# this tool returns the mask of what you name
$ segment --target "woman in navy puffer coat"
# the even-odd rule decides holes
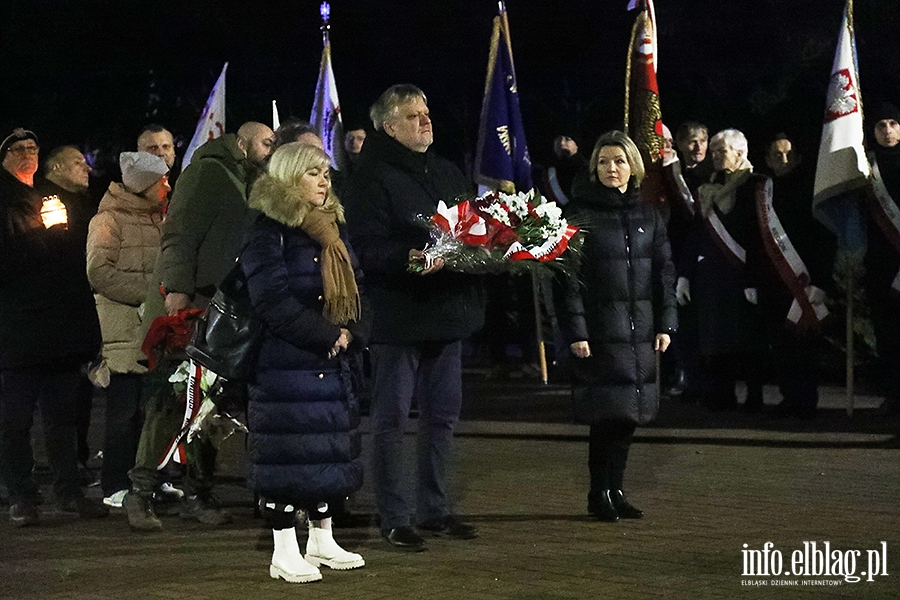
[[[639,187],[644,174],[642,159],[633,141],[619,130],[601,135],[592,154],[589,176],[573,182],[573,199],[567,214],[585,230],[578,281],[568,287],[565,334],[575,357],[573,394],[576,420],[590,425],[589,460],[591,483],[587,509],[601,521],[615,521],[622,518],[640,518],[643,513],[628,503],[621,488],[630,443],[636,427],[654,419],[659,406],[654,351],[665,351],[677,324],[674,271],[665,226],[657,208],[642,201]]]
[[[363,481],[358,428],[359,408],[351,383],[347,354],[365,347],[367,332],[367,312],[355,281],[361,276],[343,228],[343,209],[331,190],[328,156],[316,147],[293,142],[278,149],[272,156],[267,172],[252,187],[250,206],[263,212],[247,235],[240,258],[254,309],[264,326],[254,378],[249,387],[248,428],[249,486],[260,495],[272,521],[275,546],[269,575],[295,583],[320,580],[319,564],[340,570],[364,566],[362,556],[342,550],[333,540],[328,500],[341,498],[359,489]],[[296,509],[305,509],[310,519],[305,561],[300,553],[293,524]]]

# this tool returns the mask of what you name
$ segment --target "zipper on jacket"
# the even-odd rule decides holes
[[[626,261],[628,284],[629,321],[631,333],[631,348],[635,363],[635,385],[638,396],[642,396],[642,386],[638,378],[640,371],[639,356],[637,350],[637,346],[635,322],[635,281],[634,266],[632,258],[632,252],[630,230],[630,219],[626,208],[621,214],[624,236],[626,255]],[[638,415],[640,420],[641,403],[638,401]]]

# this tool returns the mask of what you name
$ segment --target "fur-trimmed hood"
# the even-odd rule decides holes
[[[264,173],[252,186],[249,201],[249,206],[260,211],[274,220],[291,227],[300,227],[305,217],[314,206],[302,198],[301,191],[298,187],[288,185]]]
[[[264,173],[253,185],[251,191],[249,199],[249,206],[261,212],[272,219],[290,227],[300,227],[308,213],[316,208],[302,197],[302,193],[299,187],[289,185]],[[337,223],[344,223],[343,209],[331,192],[325,206],[331,205],[337,214]]]

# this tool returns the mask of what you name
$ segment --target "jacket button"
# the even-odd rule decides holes
[[[323,296],[321,295],[320,294],[317,298],[318,301],[323,301]]]
[[[315,257],[313,258],[314,262],[318,263],[319,261],[319,257]]]
[[[321,373],[317,376],[321,379],[325,378],[324,377],[324,373]]]

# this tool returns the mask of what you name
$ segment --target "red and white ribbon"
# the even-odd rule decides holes
[[[756,195],[757,216],[764,247],[780,278],[794,297],[792,304],[787,315],[787,322],[805,331],[815,327],[829,314],[824,304],[825,295],[822,290],[810,284],[810,276],[804,263],[789,238],[772,206],[773,188],[772,180],[767,178],[757,184]]]
[[[473,208],[467,200],[449,208],[444,201],[439,201],[436,212],[432,219],[434,223],[464,244],[474,246],[482,246],[488,243],[488,234],[486,222]]]
[[[567,225],[560,233],[559,235],[547,240],[538,247],[527,248],[519,242],[513,242],[503,257],[513,261],[522,260],[536,260],[540,262],[546,262],[554,260],[560,256],[567,248],[570,240],[577,233],[579,229],[572,225]]]
[[[181,464],[187,464],[187,458],[185,444],[185,439],[189,432],[191,424],[199,411],[202,400],[201,383],[201,365],[190,359],[189,364],[185,408],[182,424],[180,429],[173,439],[156,469],[161,470],[172,460]]]

